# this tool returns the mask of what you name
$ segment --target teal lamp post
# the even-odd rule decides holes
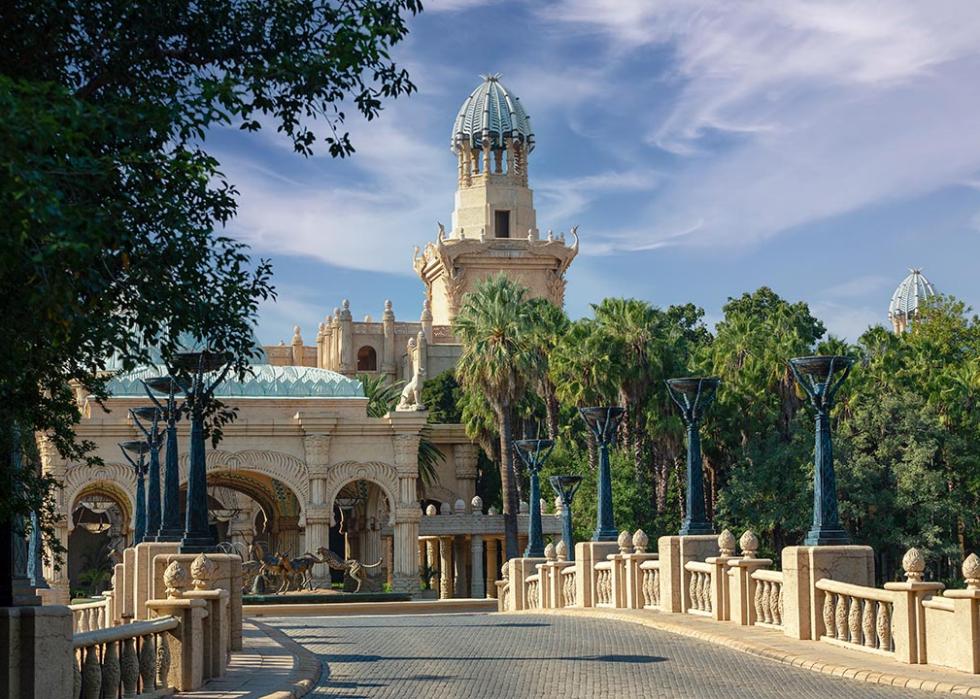
[[[134,423],[146,437],[149,455],[146,512],[146,533],[144,540],[155,541],[161,527],[161,486],[159,454],[162,434],[158,426],[162,417],[160,408],[153,406],[130,409]],[[149,422],[148,427],[143,421]]]
[[[205,404],[232,367],[226,355],[206,350],[181,352],[176,355],[177,374],[175,378],[185,394],[190,415],[190,457],[184,532],[181,541],[181,553],[196,553],[214,551],[217,543],[209,528],[206,471],[205,432],[204,428]],[[208,375],[216,373],[218,377],[214,378]]]
[[[850,543],[850,537],[840,524],[833,457],[830,418],[830,413],[837,392],[850,373],[854,360],[850,357],[834,355],[819,355],[789,359],[789,365],[798,383],[806,394],[815,413],[814,490],[813,520],[811,528],[804,541],[806,546],[829,545],[845,545]]]
[[[714,377],[685,377],[666,380],[666,384],[671,398],[681,411],[682,418],[687,428],[687,449],[686,472],[687,487],[686,500],[686,515],[679,532],[681,536],[692,535],[713,534],[714,530],[712,523],[706,518],[700,435],[700,423],[706,409],[713,401],[721,379]]]
[[[594,407],[580,408],[579,412],[597,441],[599,460],[598,477],[597,527],[593,535],[593,541],[617,541],[618,535],[614,520],[609,452],[609,446],[614,441],[617,428],[624,414],[624,409],[616,406],[609,407]]]
[[[529,524],[528,543],[524,553],[525,558],[544,557],[544,544],[542,532],[539,473],[544,464],[554,447],[554,441],[549,439],[525,439],[512,442],[515,450],[527,468],[530,476],[529,515]]]
[[[176,398],[177,382],[170,376],[146,378],[143,382],[148,396],[166,421],[166,440],[161,519],[158,531],[149,533],[154,540],[161,542],[176,542],[181,540],[183,529],[180,519],[178,443],[176,423],[180,418],[182,410],[178,407]],[[162,403],[154,393],[166,394],[166,402]]]
[[[549,480],[553,489],[561,500],[563,506],[562,515],[562,536],[566,550],[567,561],[575,561],[572,522],[572,512],[571,508],[573,499],[583,479],[580,475],[553,475]]]
[[[126,460],[133,466],[136,476],[135,510],[134,519],[134,537],[133,546],[143,542],[147,532],[145,482],[145,457],[150,448],[147,442],[142,440],[121,442],[119,445]],[[136,455],[135,461],[130,454]]]

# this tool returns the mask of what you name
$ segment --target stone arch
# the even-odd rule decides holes
[[[268,450],[245,450],[234,452],[223,450],[212,450],[207,452],[206,465],[208,473],[222,472],[251,471],[261,473],[281,482],[293,492],[300,504],[301,512],[305,512],[306,507],[310,500],[310,482],[309,473],[306,463],[300,459],[285,453]],[[181,454],[179,462],[181,484],[187,483],[189,467],[189,454]]]
[[[451,507],[455,507],[456,500],[461,497],[443,486],[433,484],[425,486],[424,494],[426,499],[437,501],[441,503],[448,503]]]
[[[370,344],[365,344],[358,349],[356,358],[357,364],[357,371],[365,371],[370,372],[377,371],[378,365],[378,354],[376,349]]]
[[[380,462],[358,462],[350,461],[331,466],[327,476],[324,481],[324,503],[331,515],[331,525],[336,524],[333,520],[333,510],[336,497],[343,486],[353,481],[362,480],[370,481],[379,487],[388,499],[389,507],[389,525],[395,525],[395,514],[399,501],[396,495],[398,491],[398,474],[394,466]]]
[[[67,467],[65,474],[61,505],[61,513],[67,516],[70,528],[73,506],[82,495],[101,491],[118,501],[124,513],[128,526],[132,526],[132,519],[135,509],[136,474],[131,466],[118,463],[107,463],[99,466],[91,466],[80,464]]]

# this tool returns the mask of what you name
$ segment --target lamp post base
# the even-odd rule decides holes
[[[151,537],[150,536],[146,537],[145,541],[162,542],[181,542],[183,538],[183,530],[161,530],[159,533]]]
[[[202,537],[191,537],[185,536],[180,541],[180,553],[211,553],[217,551],[217,545],[210,536]]]
[[[617,541],[619,532],[613,527],[607,527],[603,528],[598,528],[593,532],[592,541],[598,542],[613,541]]]
[[[842,529],[838,528],[836,529],[811,529],[804,540],[804,546],[841,545],[848,545],[852,542],[847,532]]]
[[[685,521],[679,531],[679,536],[700,535],[707,535],[714,534],[715,530],[711,522],[701,522]]]

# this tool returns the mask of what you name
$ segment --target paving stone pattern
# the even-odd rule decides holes
[[[935,694],[870,684],[815,673],[685,637],[624,622],[566,616],[461,614],[372,617],[283,618],[262,620],[319,656],[324,667],[320,682],[309,697],[422,698],[456,698],[579,697],[593,699],[647,697],[695,698],[778,697],[833,699],[937,697]]]

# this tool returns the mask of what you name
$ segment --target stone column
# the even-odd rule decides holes
[[[0,607],[0,646],[3,650],[0,673],[0,696],[28,699],[43,699],[72,696],[73,675],[72,664],[72,615],[68,607],[57,605],[42,606]]]
[[[392,582],[392,591],[401,592],[417,593],[419,589],[419,582],[417,560],[417,546],[419,521],[421,516],[418,506],[399,506],[396,510],[396,523],[394,527],[394,554]]]
[[[340,333],[338,346],[339,354],[339,371],[342,373],[348,373],[353,372],[356,368],[354,357],[353,338],[352,336],[353,324],[349,301],[344,298],[340,312],[339,321]]]
[[[302,366],[304,359],[304,351],[303,340],[301,335],[300,326],[294,326],[294,334],[291,343],[291,352],[292,362],[294,366]]]
[[[454,445],[452,447],[456,478],[459,483],[460,497],[467,502],[471,501],[476,492],[476,487],[478,452],[475,445],[467,443]]]
[[[439,595],[440,599],[448,599],[452,597],[452,553],[453,537],[439,537],[440,551],[440,586]]]
[[[482,535],[474,534],[471,538],[471,574],[470,597],[475,598],[484,598],[484,593],[483,587],[484,581],[483,563],[484,559],[483,540]]]
[[[431,537],[426,539],[425,543],[426,549],[426,560],[429,571],[436,571],[438,568],[438,539]],[[429,585],[431,590],[436,590],[438,585],[438,576],[434,574],[429,577]]]
[[[306,533],[305,550],[316,554],[319,548],[329,548],[329,531],[332,515],[332,508],[324,501],[325,477],[329,469],[330,436],[328,432],[335,425],[336,417],[325,421],[321,420],[316,424],[308,424],[307,427],[318,431],[307,433],[304,437],[304,453],[310,476],[310,503],[301,503],[306,516]],[[327,566],[323,564],[315,564],[312,570],[312,576],[315,586],[320,587],[326,582],[328,588],[330,574]]]
[[[386,299],[383,315],[383,346],[381,366],[381,371],[387,374],[394,375],[396,369],[395,358],[395,317],[392,306],[392,302]]]
[[[486,564],[485,568],[486,578],[486,597],[491,598],[496,598],[497,594],[496,582],[499,568],[497,561],[497,552],[498,546],[496,537],[488,537],[486,541]]]
[[[169,633],[168,642],[171,658],[170,672],[167,683],[180,691],[189,691],[202,687],[204,674],[203,620],[207,613],[208,602],[202,599],[169,598],[167,599],[150,600],[146,602],[151,618],[173,615],[179,620],[179,626]]]

